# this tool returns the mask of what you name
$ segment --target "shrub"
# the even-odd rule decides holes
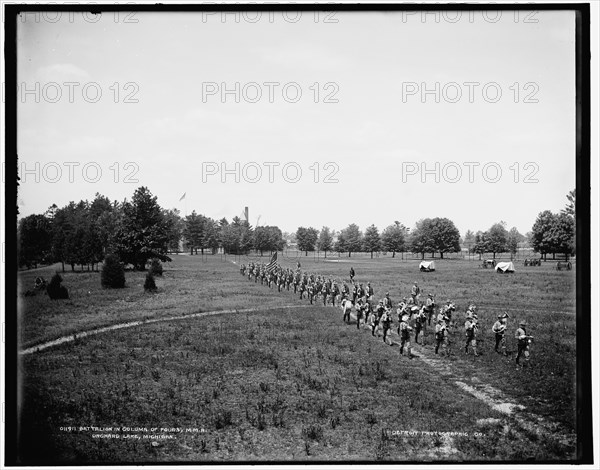
[[[104,260],[101,275],[101,283],[103,287],[116,288],[123,288],[125,285],[125,276],[124,269],[119,259],[116,255],[107,255]]]
[[[68,291],[65,287],[61,285],[62,279],[60,275],[57,272],[52,278],[46,289],[49,296],[52,300],[61,299],[69,299]]]
[[[151,271],[146,274],[146,277],[144,285],[144,290],[147,292],[154,292],[158,289],[157,288],[154,277]]]
[[[151,260],[150,271],[153,275],[160,276],[164,275],[163,274],[163,268],[162,264],[159,259],[155,258]]]

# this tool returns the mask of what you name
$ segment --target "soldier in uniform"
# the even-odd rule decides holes
[[[431,325],[431,319],[434,313],[435,305],[433,294],[429,293],[426,302],[425,306],[427,315],[428,317],[428,325]]]
[[[445,355],[448,355],[447,344],[448,333],[446,323],[443,319],[438,319],[437,324],[435,328],[435,340],[436,338],[435,354],[438,354],[439,348],[441,344],[444,349]]]
[[[527,324],[524,320],[519,323],[519,327],[516,331],[515,336],[518,342],[518,352],[516,360],[517,368],[521,365],[519,363],[521,356],[525,356],[525,365],[527,365],[529,360],[530,355],[529,350],[529,346],[534,337],[527,334],[526,328]]]
[[[357,296],[358,298],[363,300],[364,301],[365,294],[365,290],[363,287],[362,283],[360,283],[357,292]]]
[[[371,317],[371,322],[372,336],[375,336],[375,332],[378,327],[380,318],[382,317],[385,311],[385,307],[383,305],[383,300],[380,300],[375,312],[374,313]]]
[[[425,306],[423,306],[417,314],[416,316],[415,323],[415,343],[419,345],[418,338],[418,337],[420,333],[424,328],[427,320],[427,315],[425,310]],[[424,343],[424,335],[423,337],[423,345]]]
[[[332,306],[336,307],[335,306],[336,298],[337,297],[339,293],[339,289],[337,283],[335,282],[333,282],[331,290],[331,296]]]
[[[465,322],[465,334],[466,338],[465,349],[465,354],[469,354],[468,353],[469,344],[474,352],[474,356],[478,356],[476,345],[476,335],[478,327],[476,313],[468,316]]]
[[[415,282],[411,290],[411,296],[414,304],[415,303],[416,304],[418,299],[420,295],[420,289],[418,286],[417,282]]]
[[[323,284],[322,288],[321,289],[321,293],[323,300],[323,306],[326,306],[328,293],[328,289],[326,284]]]
[[[389,292],[386,292],[386,294],[383,300],[384,306],[389,309],[393,308],[393,304],[391,299],[390,296]]]
[[[313,304],[313,300],[315,295],[314,287],[312,282],[310,282],[308,288],[308,297],[310,301],[310,304]]]
[[[361,298],[360,297],[357,301],[356,306],[356,318],[357,316],[356,325],[357,329],[361,328],[360,327],[360,323],[363,316],[364,309],[364,305]]]
[[[409,319],[408,315],[403,315],[399,327],[400,341],[400,355],[403,355],[405,345],[408,352],[408,356],[412,359],[412,355],[410,339],[410,333],[412,329],[408,323]]]
[[[350,316],[352,307],[352,302],[348,299],[343,299],[341,305],[343,312],[343,320],[344,322],[348,322],[350,320]]]
[[[358,286],[357,284],[353,284],[352,297],[352,298],[353,303],[356,303],[356,299],[358,295]]]
[[[505,357],[507,354],[506,349],[506,345],[505,334],[507,326],[507,320],[509,316],[506,312],[503,314],[498,316],[498,320],[493,324],[492,330],[495,335],[495,352],[500,353],[499,348],[501,346],[502,353]]]
[[[391,327],[392,320],[391,311],[390,309],[384,309],[384,312],[380,319],[380,322],[382,326],[383,330],[383,342],[387,344],[388,344],[386,340],[387,336],[388,333]]]
[[[350,276],[350,280],[352,283],[355,276],[355,272],[353,267],[351,267],[350,270],[349,274]]]
[[[369,302],[371,301],[374,294],[374,290],[370,282],[367,282],[366,291],[367,301]]]

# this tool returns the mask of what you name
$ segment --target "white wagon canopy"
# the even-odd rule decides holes
[[[419,266],[420,271],[430,272],[431,271],[435,271],[435,265],[434,261],[422,261]]]
[[[501,262],[497,263],[496,268],[495,268],[497,272],[506,273],[512,273],[515,271],[514,268],[514,264],[511,262]]]

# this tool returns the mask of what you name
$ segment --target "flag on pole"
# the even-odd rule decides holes
[[[277,252],[275,252],[272,257],[270,262],[268,263],[266,267],[266,271],[267,273],[271,273],[277,266]]]
[[[186,192],[184,192],[184,193],[179,200],[180,201],[182,201],[186,196]]]

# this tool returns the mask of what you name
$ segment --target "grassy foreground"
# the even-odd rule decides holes
[[[570,459],[573,452],[552,438],[528,434],[515,423],[443,378],[436,370],[418,359],[410,360],[361,329],[343,323],[339,309],[316,307],[213,316],[149,325],[103,334],[24,357],[21,365],[24,394],[22,448],[23,462],[118,462],[258,460],[416,460],[420,461]],[[461,261],[438,262],[438,272],[426,274],[415,271],[415,263],[389,259],[351,260],[360,281],[372,281],[378,298],[388,290],[395,301],[416,281],[443,302],[447,296],[459,304],[458,318],[469,301],[480,306],[483,357],[462,356],[462,329],[458,324],[454,335],[456,355],[446,359],[464,371],[466,379],[482,378],[519,400],[530,410],[558,421],[569,430],[574,424],[574,273],[554,272],[549,265],[521,269],[512,276],[503,276]],[[71,290],[71,300],[52,302],[42,295],[22,297],[23,343],[32,344],[77,330],[128,320],[230,308],[271,307],[308,303],[287,292],[279,293],[241,277],[232,263],[181,256],[167,267],[156,296],[142,293],[143,273],[127,273],[128,289],[113,291],[99,289],[99,273],[66,274],[64,284]],[[511,360],[493,354],[490,329],[496,314],[510,308],[512,334],[517,319],[527,318],[536,338],[530,370],[517,372]],[[303,268],[345,277],[350,264],[341,262],[308,263],[303,260]],[[112,427],[112,431],[79,430],[85,426]],[[22,285],[27,286],[33,273],[22,273]],[[429,335],[424,348],[430,352],[432,340]]]

